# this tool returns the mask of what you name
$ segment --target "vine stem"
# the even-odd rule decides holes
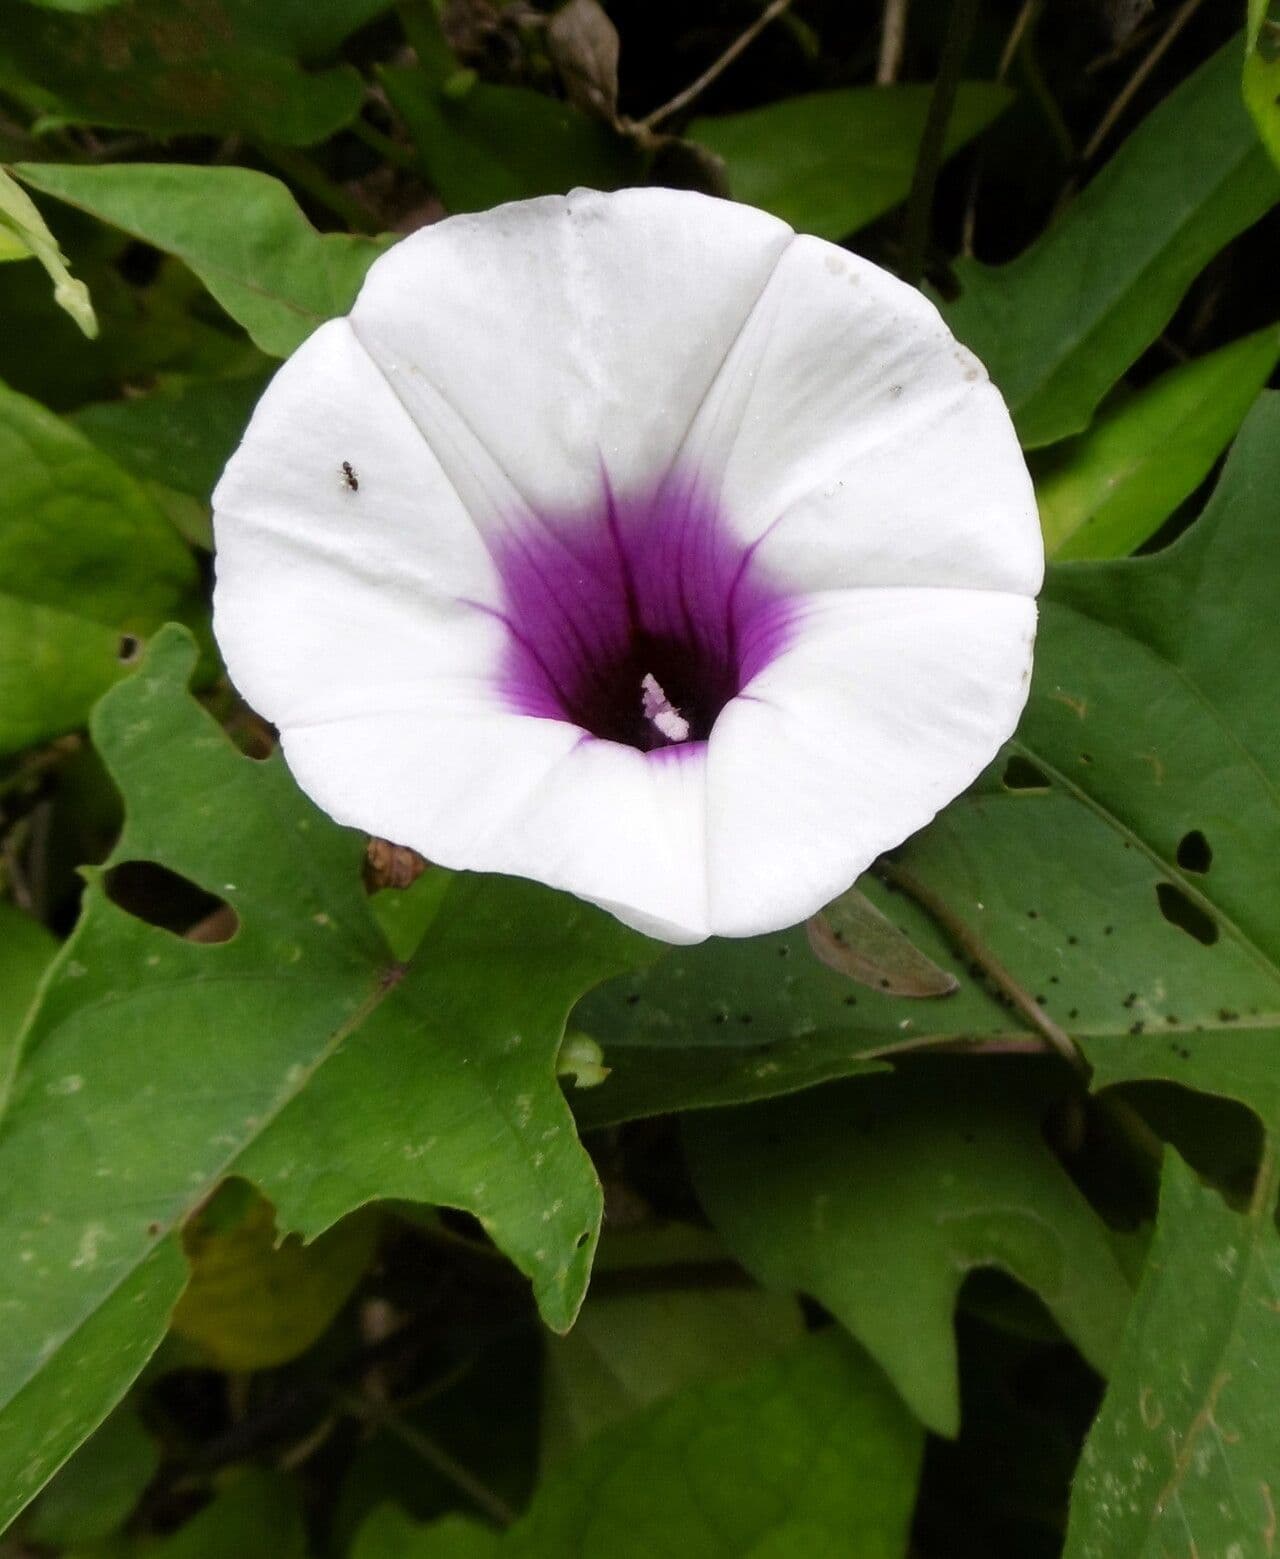
[[[405,1422],[392,1410],[380,1406],[360,1396],[345,1395],[339,1398],[341,1406],[353,1416],[363,1421],[385,1429],[396,1436],[423,1461],[464,1494],[491,1520],[501,1527],[510,1526],[515,1518],[515,1511],[491,1489],[433,1440],[412,1425]]]
[[[901,67],[905,48],[909,0],[885,0],[875,83],[882,85],[892,84],[897,80]]]
[[[732,63],[767,26],[787,9],[792,0],[770,0],[764,11],[724,51],[702,74],[668,101],[637,123],[640,129],[649,131],[690,104]]]
[[[902,279],[912,285],[918,285],[923,273],[929,237],[933,198],[944,152],[946,136],[979,7],[979,0],[953,0],[947,32],[922,137],[908,200],[904,234],[904,256],[901,271]]]
[[[1160,37],[1125,84],[1090,138],[1083,151],[1081,159],[1084,164],[1091,161],[1137,92],[1176,38],[1197,11],[1203,0],[1184,0],[1184,4],[1173,17]]]

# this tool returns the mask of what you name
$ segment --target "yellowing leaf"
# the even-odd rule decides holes
[[[242,1182],[228,1182],[183,1232],[183,1245],[191,1267],[190,1281],[173,1315],[173,1330],[202,1347],[218,1369],[248,1371],[273,1367],[301,1355],[317,1340],[346,1301],[368,1265],[376,1245],[378,1226],[374,1215],[355,1213],[305,1246],[296,1235],[277,1243],[274,1210]]]

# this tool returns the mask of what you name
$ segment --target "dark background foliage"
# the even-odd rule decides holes
[[[1280,410],[1266,387],[1280,353],[1277,17],[1216,0],[793,0],[615,0],[557,8],[518,0],[8,0],[0,21],[0,289],[0,1098],[0,1550],[11,1559],[215,1559],[241,1552],[326,1559],[631,1554],[1119,1559],[1271,1555],[1280,1500],[1280,1256],[1275,1227],[1280,969],[1275,661]],[[824,929],[669,952],[532,885],[453,879],[383,842],[353,838],[309,807],[221,672],[209,631],[210,491],[275,363],[351,298],[384,243],[445,215],[544,192],[653,181],[752,200],[927,287],[1006,393],[1033,467],[1050,555],[1034,694],[1019,735],[975,789],[829,911]]]

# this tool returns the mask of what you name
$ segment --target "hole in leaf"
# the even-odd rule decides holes
[[[590,1231],[583,1231],[577,1238],[575,1242],[575,1247],[579,1249],[583,1248],[589,1241],[590,1235]]]
[[[191,940],[209,944],[229,941],[239,929],[239,919],[232,907],[223,899],[206,891],[188,879],[157,863],[139,860],[122,862],[105,872],[104,886],[107,897],[122,910],[147,923]]]
[[[1185,834],[1178,844],[1176,855],[1177,864],[1185,870],[1200,873],[1208,872],[1213,856],[1212,850],[1203,832],[1196,829]]]
[[[1163,882],[1156,885],[1156,891],[1161,914],[1171,924],[1181,929],[1205,946],[1211,946],[1218,940],[1219,930],[1216,921],[1190,898],[1183,890],[1173,883]]]
[[[132,664],[138,657],[141,646],[141,641],[135,634],[121,634],[117,647],[117,659],[123,664]]]
[[[1002,782],[1006,789],[1012,791],[1044,791],[1050,789],[1050,781],[1040,768],[1026,758],[1015,754],[1008,761],[1003,771]]]

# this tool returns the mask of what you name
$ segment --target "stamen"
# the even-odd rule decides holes
[[[690,723],[670,703],[660,685],[651,673],[646,673],[642,679],[641,688],[643,714],[654,726],[660,734],[672,743],[679,743],[688,739],[690,732]]]

